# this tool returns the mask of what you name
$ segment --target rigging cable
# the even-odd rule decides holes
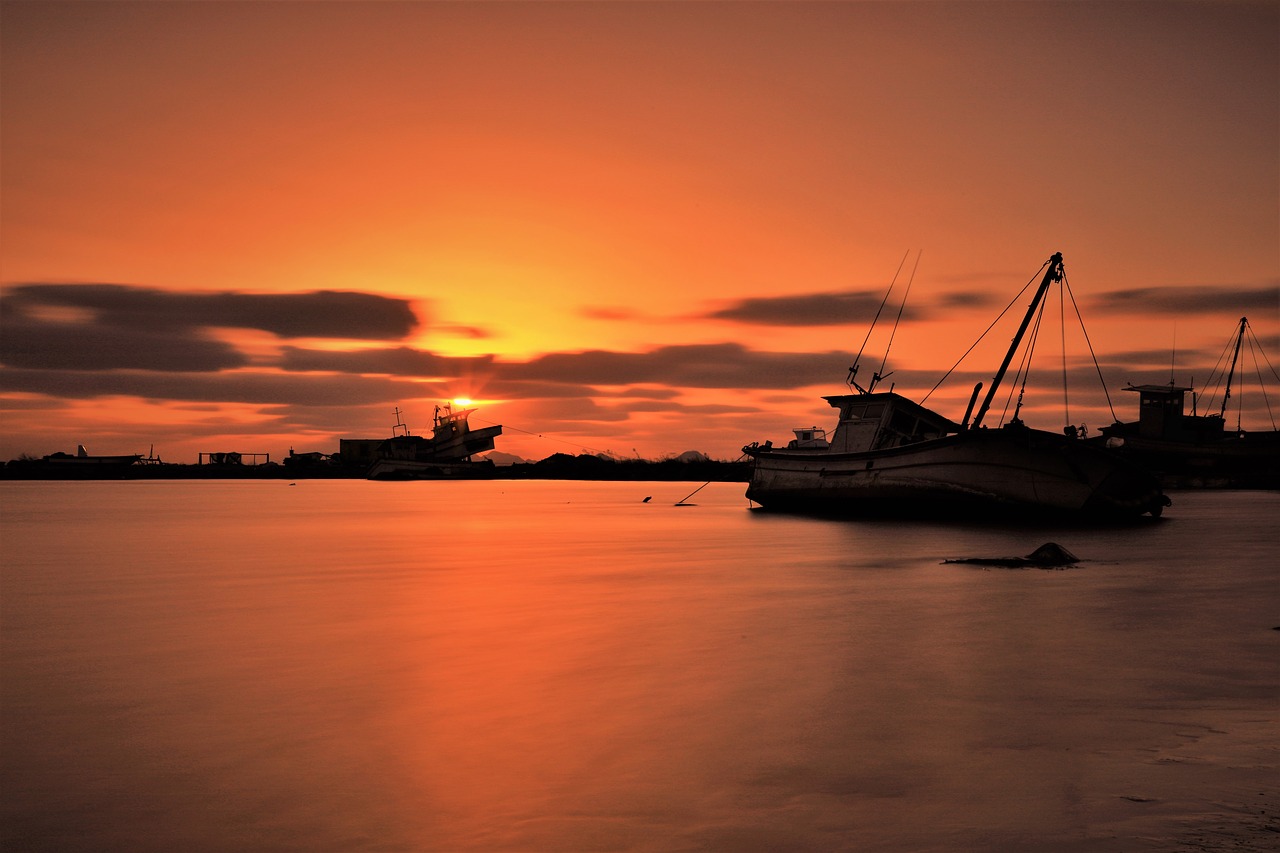
[[[1021,360],[1008,394],[1001,416],[1002,425],[1010,403],[1013,399],[1013,387],[1017,385],[1020,378],[1021,380],[1013,420],[1018,422],[1031,369],[1031,363],[1047,300],[1040,303],[1027,345],[1023,352]]]
[[[923,250],[919,250],[916,261],[906,287],[902,301],[900,305],[882,361],[880,368],[875,375],[876,378],[883,378],[883,371],[887,362],[887,358],[893,342],[914,278],[919,265]]]
[[[1021,299],[1026,290],[1040,276],[1048,262],[1046,262],[1033,278],[1029,280],[1019,292],[979,336],[953,365],[946,372],[922,399],[921,404],[925,402],[963,361],[1019,299]]]
[[[1207,411],[1214,407],[1214,400],[1226,376],[1220,372],[1227,359],[1229,351],[1233,348],[1234,336],[1226,342],[1216,362],[1206,383],[1206,388],[1213,384],[1206,406]],[[1225,407],[1225,398],[1223,403]]]
[[[1064,268],[1063,272],[1062,283],[1070,297],[1075,312],[1101,384],[1114,423],[1119,422],[1110,398],[1106,383],[1093,348],[1073,291],[1070,287]]]
[[[908,249],[900,263],[874,317],[856,357],[854,366],[850,370],[849,375],[846,381],[846,385],[853,386],[858,364],[881,313],[896,283],[897,278],[901,271],[909,254]]]
[[[480,418],[473,418],[477,422],[490,425],[501,425],[503,429],[536,437],[548,441],[556,442],[601,456],[612,457],[615,455],[610,451],[598,449],[565,440],[547,436],[541,433],[534,432],[505,424],[500,424]]]
[[[1259,379],[1259,385],[1269,417],[1271,421],[1273,430],[1277,429],[1275,416],[1272,410],[1270,400],[1266,391],[1266,387],[1257,358],[1258,353],[1261,353],[1264,361],[1279,381],[1280,376],[1272,366],[1254,332],[1251,325],[1248,326],[1250,354],[1255,365],[1255,371]]]

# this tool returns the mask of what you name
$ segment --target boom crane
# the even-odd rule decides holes
[[[977,429],[986,413],[1040,303],[1051,284],[1062,280],[1063,274],[1062,268],[1063,264],[1062,254],[1058,252],[1049,259],[1048,267],[1023,320],[1013,339],[1010,347],[969,429]]]

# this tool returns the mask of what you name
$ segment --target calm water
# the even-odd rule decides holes
[[[251,482],[0,483],[3,641],[2,849],[18,851],[670,851],[1273,849],[1280,836],[1280,630],[1280,493],[1179,493],[1164,522],[1126,530],[979,529],[935,524],[830,522],[749,512],[741,484],[711,484],[681,507],[672,506],[698,484],[518,482],[407,483]],[[1058,541],[1086,561],[1072,570],[1008,570],[941,563],[946,557],[1022,555],[1046,541]]]

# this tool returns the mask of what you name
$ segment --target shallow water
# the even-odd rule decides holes
[[[1277,788],[1280,699],[1280,493],[1179,492],[1163,521],[1131,528],[1088,530],[815,520],[750,512],[740,484],[711,484],[676,508],[697,483],[445,482],[0,482],[3,850],[164,851],[989,850],[1266,849],[1280,839]],[[1026,554],[1045,541],[1058,541],[1084,561],[1068,570],[1011,570],[942,563],[945,558]]]

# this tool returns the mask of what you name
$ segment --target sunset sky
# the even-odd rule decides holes
[[[339,438],[389,436],[399,406],[413,432],[428,432],[435,403],[464,396],[478,402],[472,425],[504,424],[497,449],[527,458],[593,451],[656,458],[694,449],[729,460],[749,441],[785,441],[793,427],[835,425],[822,395],[838,393],[890,281],[899,281],[862,358],[862,383],[878,368],[908,279],[912,289],[885,368],[898,391],[922,397],[1059,250],[1118,416],[1137,418],[1129,383],[1207,383],[1240,317],[1247,315],[1271,364],[1280,368],[1280,5],[1275,2],[102,3],[4,2],[0,37],[0,460],[86,447],[98,454],[154,451],[167,461],[194,462],[199,452],[336,452]],[[1042,328],[1024,420],[1057,432],[1065,422],[1057,296]],[[958,419],[975,381],[989,381],[1026,304],[1020,300],[927,403]],[[1113,421],[1068,301],[1069,418],[1095,427]],[[1273,428],[1247,354],[1243,426]],[[1270,406],[1280,420],[1280,384],[1272,377]]]

